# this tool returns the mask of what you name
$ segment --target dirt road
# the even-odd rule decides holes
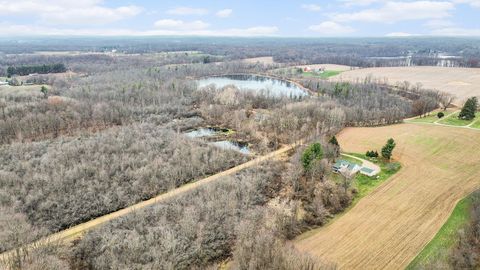
[[[222,177],[234,174],[245,169],[259,164],[264,161],[279,157],[301,144],[303,142],[299,142],[282,148],[266,155],[259,157],[235,167],[206,178],[182,186],[153,198],[97,218],[51,235],[25,247],[27,250],[50,243],[57,242],[69,242],[79,237],[87,231],[112,220],[126,215],[134,211],[142,209],[153,205],[157,203],[164,202],[174,197],[181,195],[208,184],[222,179]],[[14,251],[11,251],[0,254],[0,260],[6,259],[13,255]]]
[[[318,256],[325,260],[337,263],[340,269],[403,269],[423,248],[434,236],[450,215],[458,200],[480,187],[480,133],[473,130],[435,125],[402,124],[377,128],[347,128],[338,137],[342,150],[348,152],[364,152],[371,149],[379,149],[390,136],[396,140],[397,146],[393,156],[403,164],[403,169],[362,200],[353,208],[334,222],[312,234],[307,234],[296,241],[296,245],[299,249]]]

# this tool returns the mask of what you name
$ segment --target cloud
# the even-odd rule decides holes
[[[450,16],[450,12],[456,7],[453,3],[444,1],[440,2],[434,1],[415,1],[411,2],[389,2],[377,9],[368,9],[351,13],[338,13],[331,16],[333,21],[342,22],[358,21],[365,22],[370,22],[393,23],[401,21],[413,20],[436,19],[441,19]]]
[[[437,36],[474,36],[479,37],[480,35],[480,28],[478,29],[472,29],[457,27],[451,27],[449,28],[445,28],[437,29],[432,31],[431,34]]]
[[[243,36],[247,37],[256,36],[272,36],[280,30],[274,26],[257,26],[246,28],[216,29],[207,29],[205,24],[199,21],[187,22],[176,20],[158,20],[154,29],[141,31],[130,29],[117,28],[81,29],[70,29],[51,27],[27,25],[17,25],[5,23],[0,23],[0,35],[15,36],[22,36],[29,35],[33,36],[46,35],[54,35],[83,36],[87,35],[92,36],[149,36],[172,35],[183,36],[181,35],[198,36]]]
[[[269,36],[273,35],[279,31],[278,27],[274,26],[257,26],[253,27],[241,29],[241,28],[228,29],[224,31],[222,31],[218,32],[223,34],[221,35],[232,36]]]
[[[454,0],[454,3],[459,4],[468,4],[472,6],[473,7],[475,7],[480,8],[480,0]]]
[[[314,12],[317,12],[321,10],[321,7],[319,5],[313,4],[302,4],[301,7],[303,9]]]
[[[203,8],[182,7],[176,7],[178,8],[174,8],[167,11],[167,14],[176,15],[183,15],[181,16],[188,15],[204,15],[208,14],[208,10]]]
[[[344,3],[346,7],[355,6],[366,6],[370,5],[374,3],[381,2],[385,2],[385,0],[337,0]]]
[[[103,1],[99,0],[72,1],[70,0],[40,0],[36,1],[21,0],[17,1],[0,1],[2,12],[13,15],[28,15],[39,18],[41,22],[53,24],[77,24],[82,25],[105,24],[110,23],[138,15],[143,10],[141,7],[133,5],[110,8],[101,5]]]
[[[185,30],[192,31],[205,29],[209,27],[209,24],[200,20],[198,20],[190,22],[185,22],[181,20],[163,19],[155,22],[154,25],[157,29],[170,30]]]
[[[309,27],[309,30],[319,33],[323,35],[329,35],[334,36],[346,34],[354,32],[354,29],[348,26],[344,26],[332,21],[327,21],[321,23],[317,25],[313,25]]]
[[[216,16],[222,18],[226,18],[230,16],[232,14],[233,10],[231,9],[224,9],[222,10],[218,10],[220,11],[216,12]]]
[[[445,28],[454,26],[454,24],[452,21],[448,20],[431,20],[427,22],[423,25],[429,28]]]
[[[405,32],[394,32],[390,33],[384,36],[389,37],[407,37],[418,36],[418,34],[414,34]]]

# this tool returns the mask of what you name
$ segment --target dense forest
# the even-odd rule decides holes
[[[38,74],[59,73],[66,72],[67,69],[66,69],[65,65],[61,63],[56,63],[58,64],[48,64],[32,66],[11,66],[7,68],[7,76],[10,77],[14,75],[18,75],[21,76],[38,73]]]
[[[273,43],[270,39],[222,41],[215,46],[203,39],[189,43],[183,38],[180,43],[149,41],[132,41],[128,46],[118,40],[104,41],[101,52],[92,52],[92,44],[81,40],[62,49],[87,51],[79,54],[36,54],[28,50],[60,50],[53,39],[43,44],[31,39],[29,46],[13,46],[10,41],[0,41],[0,47],[10,54],[0,57],[0,68],[6,77],[8,67],[47,66],[63,62],[69,74],[46,74],[32,81],[33,85],[0,87],[0,252],[17,249],[16,256],[2,263],[9,269],[212,269],[226,263],[235,269],[334,269],[335,265],[299,252],[287,243],[302,232],[322,225],[349,206],[357,191],[346,183],[331,180],[330,169],[341,151],[330,139],[346,126],[373,126],[400,123],[404,118],[422,114],[440,106],[442,94],[409,85],[388,86],[379,81],[368,80],[349,83],[336,83],[314,78],[286,77],[308,90],[309,95],[298,97],[269,95],[267,90],[258,92],[241,89],[232,85],[218,88],[212,85],[199,89],[197,78],[221,74],[271,74],[288,64],[267,64],[238,61],[243,57],[273,55],[277,59],[288,56],[287,63],[308,63],[350,51],[365,61],[369,45],[363,44],[338,47],[331,55],[306,58],[310,52],[335,47],[337,40],[300,42],[288,39],[266,51],[266,45]],[[240,164],[300,140],[306,143],[279,160],[261,163],[209,185],[123,217],[89,232],[71,246],[54,244],[20,253],[21,247],[41,237],[106,214]],[[248,155],[214,146],[209,139],[187,137],[185,132],[206,127],[219,127],[230,131],[221,138],[247,144],[252,152]],[[305,167],[301,157],[313,141],[322,152]],[[409,43],[395,49],[388,42],[375,49],[380,56],[396,54],[409,48]],[[463,42],[453,41],[442,49],[453,53]],[[102,52],[112,49],[124,52],[115,54]],[[272,251],[258,257],[267,246]]]

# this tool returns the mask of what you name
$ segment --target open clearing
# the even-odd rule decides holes
[[[296,66],[299,68],[307,68],[315,69],[324,68],[325,70],[336,71],[341,71],[341,72],[345,71],[349,71],[353,69],[357,69],[357,67],[353,67],[345,65],[329,64],[315,64],[313,65],[306,65]]]
[[[246,63],[253,63],[251,64],[259,63],[268,65],[269,64],[273,64],[275,63],[272,56],[268,56],[266,57],[259,57],[243,59],[242,61]]]
[[[413,84],[418,82],[423,84],[423,88],[440,90],[449,93],[454,94],[457,98],[455,104],[459,105],[467,98],[473,96],[480,96],[480,88],[477,86],[480,85],[480,69],[474,68],[459,68],[418,66],[420,67],[393,67],[371,68],[358,69],[350,71],[346,71],[331,79],[337,80],[356,81],[357,79],[361,80],[370,75],[374,78],[384,80],[390,84],[394,84],[398,82],[408,81]]]
[[[389,180],[358,202],[356,206],[335,221],[315,232],[299,238],[295,243],[299,249],[336,263],[342,269],[401,269],[406,267],[410,262],[434,236],[449,217],[457,202],[462,198],[480,187],[480,172],[477,167],[480,162],[480,133],[474,130],[451,127],[413,124],[402,124],[377,128],[346,128],[338,138],[343,151],[362,153],[371,149],[380,149],[388,138],[392,137],[398,142],[393,157],[402,163],[403,168]]]

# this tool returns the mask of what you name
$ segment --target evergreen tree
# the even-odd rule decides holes
[[[393,151],[396,145],[395,141],[391,138],[387,141],[387,142],[385,146],[383,147],[381,151],[382,155],[383,158],[390,160],[392,156]]]
[[[306,148],[302,155],[301,160],[303,167],[307,172],[310,168],[314,160],[319,160],[323,158],[323,151],[322,147],[320,143],[315,143]]]
[[[459,118],[465,120],[471,120],[475,118],[475,116],[477,109],[478,105],[478,101],[476,97],[471,97],[473,98],[469,98],[464,105],[459,115]]]
[[[339,144],[335,136],[333,136],[329,141],[330,144],[337,146],[339,146]]]
[[[42,92],[45,98],[49,97],[48,96],[48,88],[44,86],[42,86],[40,91]]]

